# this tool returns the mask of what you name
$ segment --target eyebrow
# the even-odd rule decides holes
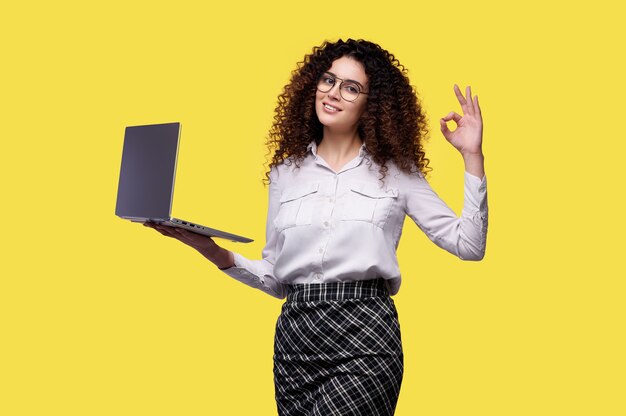
[[[362,84],[359,82],[355,80],[349,79],[344,79],[344,81],[346,81],[353,82],[357,84],[362,88],[364,88]],[[336,78],[340,78],[337,75],[329,71],[326,71],[324,72],[330,75],[331,75]]]

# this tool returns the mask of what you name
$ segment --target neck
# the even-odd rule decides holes
[[[317,148],[317,153],[321,155],[328,161],[338,161],[353,157],[357,154],[363,142],[355,129],[347,132],[340,132],[332,131],[325,126],[323,137],[321,142]]]

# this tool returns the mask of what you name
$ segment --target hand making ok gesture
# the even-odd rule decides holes
[[[466,97],[464,97],[456,83],[454,89],[463,111],[463,117],[453,111],[446,116],[440,119],[441,131],[445,138],[458,150],[465,156],[476,154],[482,154],[482,139],[483,125],[481,112],[477,96],[471,97],[471,86],[466,86]],[[446,121],[454,120],[458,127],[454,131],[450,131],[447,126]]]

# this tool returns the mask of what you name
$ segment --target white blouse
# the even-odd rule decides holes
[[[464,206],[460,218],[440,199],[420,173],[407,174],[399,170],[393,162],[387,162],[388,170],[382,188],[377,164],[370,158],[364,144],[360,150],[359,155],[336,172],[318,155],[315,141],[308,146],[309,152],[297,170],[294,163],[283,163],[270,170],[269,201],[266,228],[266,244],[262,252],[262,260],[250,260],[233,251],[235,266],[222,270],[228,275],[241,282],[278,298],[287,297],[286,284],[301,283],[319,283],[374,279],[380,277],[385,278],[392,296],[400,289],[401,277],[396,254],[405,218],[407,214],[434,243],[463,260],[481,260],[485,253],[488,216],[486,176],[481,179],[465,171]]]

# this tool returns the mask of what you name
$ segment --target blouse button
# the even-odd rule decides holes
[[[329,222],[327,221],[326,221],[323,223],[324,227],[328,227],[329,226]]]
[[[316,278],[314,279],[320,279],[322,278],[322,274],[320,273],[315,273],[314,277]]]

